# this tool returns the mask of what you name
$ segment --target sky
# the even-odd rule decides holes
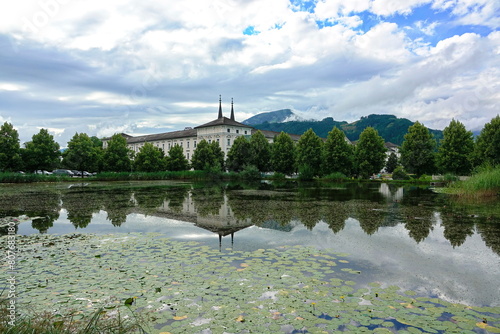
[[[289,108],[302,118],[320,120],[327,117],[350,122],[371,114],[390,114],[420,122],[433,129],[443,129],[455,118],[472,131],[479,131],[500,112],[500,2],[496,0],[314,0],[307,1],[291,0],[141,0],[25,0],[21,1],[2,1],[0,5],[0,123],[9,122],[17,129],[22,144],[45,127],[64,148],[75,132],[104,137],[123,132],[134,135],[180,130],[215,120],[221,95],[224,115],[229,117],[233,97],[236,120],[242,121],[258,113]]]

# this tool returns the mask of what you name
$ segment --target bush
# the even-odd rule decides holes
[[[286,175],[282,173],[278,172],[273,173],[270,177],[271,179],[276,180],[284,180],[286,179]]]
[[[342,181],[347,179],[347,176],[342,173],[338,172],[337,172],[330,174],[324,177],[325,180],[334,181]]]
[[[302,180],[311,180],[313,179],[315,175],[314,171],[312,167],[308,165],[301,165],[303,166],[299,167],[299,179]]]
[[[261,179],[261,174],[257,167],[253,165],[248,165],[244,167],[243,171],[241,171],[239,175],[242,179],[249,180],[257,180]]]
[[[392,175],[392,179],[395,180],[409,180],[410,178],[410,176],[405,172],[401,166],[398,166],[394,171]]]

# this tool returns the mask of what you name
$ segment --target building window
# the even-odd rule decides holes
[[[230,133],[230,129],[228,127],[227,132]]]
[[[171,146],[170,142],[168,145],[168,149],[170,150]]]
[[[246,136],[247,134],[247,130],[246,129],[244,133],[245,133]]]
[[[236,130],[236,133],[239,134],[239,130]]]
[[[189,144],[190,144],[188,140],[187,144],[187,148],[191,147],[190,146]]]
[[[195,149],[197,145],[197,141],[195,139],[194,143],[194,147]]]
[[[190,156],[189,158],[189,153],[187,153],[187,160],[189,160]]]
[[[220,143],[219,139],[217,139],[217,143]]]
[[[163,142],[162,146],[162,150],[165,151],[165,145]]]
[[[232,145],[230,144],[230,140],[228,137],[227,142],[227,146],[228,146]]]

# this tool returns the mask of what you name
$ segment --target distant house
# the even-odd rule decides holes
[[[132,136],[124,133],[120,134],[126,139],[129,148],[137,153],[144,144],[150,143],[168,153],[173,146],[178,145],[182,147],[185,157],[190,160],[195,149],[200,141],[205,140],[210,143],[215,141],[218,142],[223,152],[228,153],[236,138],[240,136],[250,136],[258,130],[248,125],[236,121],[234,114],[234,105],[231,101],[231,113],[229,118],[223,116],[221,98],[219,98],[219,109],[217,119],[193,128],[185,128],[184,130],[139,136]],[[271,144],[275,136],[279,134],[278,132],[260,130]],[[103,149],[107,147],[108,142],[111,138],[102,138],[103,144]],[[300,140],[300,135],[296,135],[290,134],[290,137],[295,141]]]

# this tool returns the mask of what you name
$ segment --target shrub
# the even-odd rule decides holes
[[[346,180],[347,178],[347,176],[340,172],[337,172],[330,174],[324,177],[325,180],[334,181],[339,181]]]
[[[393,180],[409,180],[410,178],[410,176],[405,172],[401,166],[398,166],[394,171],[392,175]]]
[[[299,179],[302,180],[311,180],[313,179],[315,175],[314,171],[312,167],[308,165],[301,165],[303,166],[299,167]]]
[[[261,174],[256,166],[252,165],[246,165],[243,170],[243,171],[240,172],[240,176],[242,179],[249,180],[256,180],[261,179]]]

